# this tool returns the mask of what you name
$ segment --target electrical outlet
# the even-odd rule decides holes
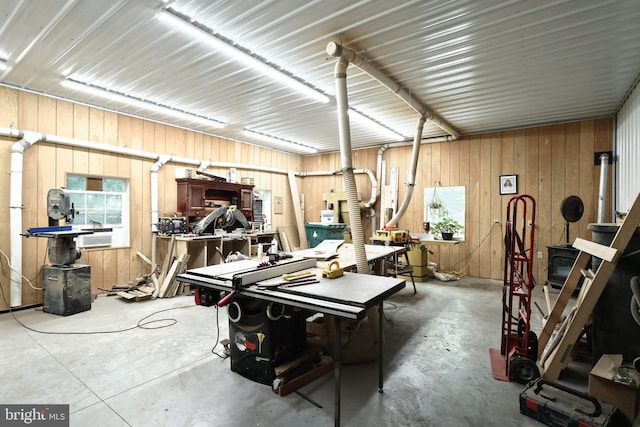
[[[543,253],[542,251],[538,251],[537,253],[537,257],[538,259],[542,259],[543,257]]]

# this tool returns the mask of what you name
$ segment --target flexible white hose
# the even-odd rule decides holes
[[[343,178],[343,185],[347,198],[347,204],[352,234],[352,238],[356,259],[356,264],[358,272],[362,274],[369,274],[368,264],[364,244],[364,234],[362,228],[362,224],[356,184],[352,164],[352,151],[350,135],[350,126],[348,114],[348,108],[346,74],[348,62],[345,58],[339,57],[336,63],[335,69],[336,98],[339,127],[340,146]]]
[[[402,204],[396,213],[389,221],[386,225],[389,226],[396,226],[400,218],[403,217],[410,203],[415,185],[415,177],[417,169],[422,132],[426,120],[424,116],[420,116],[416,128],[412,152],[411,159],[411,165],[410,174],[407,185],[407,189]]]

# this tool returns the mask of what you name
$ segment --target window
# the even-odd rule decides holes
[[[457,223],[460,227],[455,231],[456,239],[465,241],[465,204],[466,199],[465,192],[466,190],[464,186],[459,186],[443,187],[438,184],[436,187],[430,187],[424,188],[424,222],[432,226],[437,224],[444,219],[448,219]]]
[[[265,229],[271,229],[272,223],[273,225],[272,219],[271,190],[254,190],[254,195],[255,193],[259,194],[259,198],[262,202],[262,213],[261,211],[262,218],[256,218],[254,215],[254,222],[260,222],[261,219],[264,225]]]
[[[79,247],[129,246],[129,179],[111,178],[76,175],[68,175],[66,191],[70,194],[70,199],[76,212],[73,224],[74,228],[95,230],[95,234],[79,236],[78,243]],[[112,229],[112,232],[98,231],[102,228]]]

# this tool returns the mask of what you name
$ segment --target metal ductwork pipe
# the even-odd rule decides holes
[[[608,176],[609,154],[605,153],[600,156],[600,165],[601,167],[600,172],[599,193],[598,206],[597,223],[604,223],[605,221],[606,198],[608,181]]]

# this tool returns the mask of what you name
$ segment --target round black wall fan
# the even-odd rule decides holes
[[[566,221],[565,226],[566,243],[569,244],[569,223],[578,221],[582,218],[584,211],[584,205],[581,199],[577,196],[572,196],[567,197],[562,201],[560,209],[563,217]]]

